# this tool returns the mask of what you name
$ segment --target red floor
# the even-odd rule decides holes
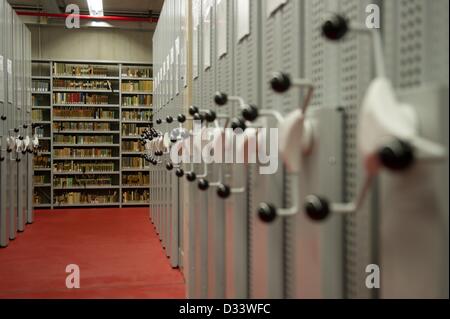
[[[36,223],[28,226],[26,231],[22,234],[5,249],[0,249],[0,298],[185,298],[185,287],[183,278],[180,272],[171,268],[148,216],[148,209],[91,209],[40,211],[36,213]],[[81,288],[72,290],[66,289],[66,267],[70,264],[77,264],[80,268]]]

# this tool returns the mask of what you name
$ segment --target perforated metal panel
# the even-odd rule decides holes
[[[423,296],[448,296],[448,276],[440,272],[448,265],[448,253],[433,253],[444,244],[448,251],[448,198],[442,194],[449,186],[438,176],[448,176],[448,162],[430,169],[434,173],[421,175],[420,181],[431,177],[436,184],[429,182],[434,194],[424,191],[422,204],[429,203],[437,207],[423,223],[428,226],[420,229],[415,222],[421,204],[412,202],[409,227],[405,227],[404,221],[394,219],[405,211],[395,197],[391,176],[383,175],[362,209],[346,217],[332,216],[322,225],[311,222],[300,208],[296,217],[280,218],[270,226],[259,221],[256,211],[260,202],[270,202],[279,207],[289,207],[297,194],[301,204],[307,194],[324,195],[334,202],[352,202],[358,194],[365,174],[357,145],[357,129],[361,103],[373,76],[373,50],[371,38],[363,33],[350,33],[340,42],[329,42],[323,38],[321,28],[324,16],[330,13],[343,13],[351,22],[364,23],[367,16],[366,7],[374,1],[360,0],[250,1],[250,33],[237,40],[236,23],[238,0],[228,0],[227,53],[219,58],[217,54],[218,43],[216,26],[217,8],[213,4],[210,19],[205,23],[206,7],[216,2],[198,0],[192,2],[199,14],[193,19],[198,59],[198,76],[194,77],[192,90],[193,104],[202,109],[211,109],[232,116],[239,115],[229,106],[219,109],[213,104],[213,94],[218,90],[238,96],[262,109],[275,109],[285,115],[300,106],[303,93],[294,87],[286,94],[275,94],[267,84],[274,71],[283,71],[295,78],[310,78],[315,85],[315,94],[307,117],[314,125],[318,134],[314,150],[305,160],[306,173],[300,177],[301,191],[294,195],[281,169],[275,176],[261,176],[256,166],[249,166],[247,171],[238,165],[209,165],[209,182],[220,180],[233,187],[248,186],[245,194],[236,194],[225,203],[217,198],[215,188],[201,193],[193,183],[177,193],[180,187],[174,176],[157,168],[155,173],[157,213],[155,218],[166,248],[171,243],[173,219],[168,219],[167,210],[178,210],[180,198],[189,197],[189,221],[188,296],[192,298],[218,297],[289,298],[367,298],[408,296],[417,290],[399,291],[398,287],[426,286],[421,292]],[[428,99],[433,105],[440,101],[447,107],[448,100],[448,1],[400,0],[374,2],[381,5],[383,22],[381,30],[386,58],[387,72],[403,101]],[[398,285],[395,280],[402,277],[392,269],[400,265],[414,271],[422,262],[408,267],[404,254],[410,250],[401,237],[394,246],[389,235],[407,231],[418,232],[424,237],[431,228],[434,233],[447,238],[428,249],[422,247],[429,239],[415,243],[416,251],[427,251],[429,264],[439,255],[438,267],[429,272],[435,285],[426,285],[414,280],[408,285]],[[155,103],[164,106],[156,118],[175,116],[182,111],[183,99],[176,95],[176,81],[181,80],[175,71],[164,78]],[[162,65],[179,35],[177,8],[172,17],[166,20],[164,11],[156,33],[161,53],[155,55]],[[419,116],[436,117],[436,129],[425,128],[424,133],[442,140],[448,150],[448,120],[442,124],[447,109],[436,111],[430,107],[429,115],[422,108]],[[380,291],[366,288],[366,266],[374,263],[382,265],[382,287]],[[248,214],[248,229],[239,226],[237,217]],[[259,120],[257,126],[276,127],[276,122]],[[401,181],[414,185],[418,176],[408,176]],[[235,249],[240,243],[244,246],[246,235],[249,241],[245,249]],[[175,0],[165,2],[165,7],[180,4]],[[162,125],[160,129],[165,132],[175,125]],[[206,57],[210,54],[210,66],[205,69]],[[201,174],[204,168],[199,164],[194,170]],[[211,28],[209,36],[204,29],[210,24]]]
[[[260,82],[254,80],[260,78],[260,65],[259,14],[260,6],[254,1],[248,1],[248,8],[246,2],[232,1],[234,5],[229,8],[228,36],[229,58],[232,63],[233,73],[230,79],[233,90],[231,94],[243,98],[248,104],[261,105],[259,92]],[[225,257],[226,269],[226,288],[225,297],[230,298],[247,298],[249,294],[249,236],[248,231],[249,221],[248,193],[250,189],[248,185],[248,168],[244,165],[234,165],[225,165],[225,171],[230,174],[227,183],[234,188],[245,188],[245,192],[236,194],[226,201],[225,213],[226,247]],[[225,110],[220,110],[221,113],[227,114],[231,117],[240,116],[240,107],[235,103],[233,108],[229,107]],[[239,27],[248,23],[249,33],[242,38],[238,37]]]
[[[2,92],[0,99],[0,116],[8,114],[8,100],[7,93],[8,89],[7,84],[7,63],[8,55],[7,48],[10,46],[7,41],[8,39],[8,26],[6,23],[7,19],[6,18],[7,6],[8,6],[4,0],[0,0],[0,52],[1,60],[0,85],[1,85],[0,89]],[[0,247],[6,247],[9,242],[8,224],[9,226],[9,218],[7,207],[7,202],[8,198],[7,193],[7,164],[6,160],[0,161],[0,241]],[[6,139],[8,126],[6,121],[0,120],[0,157],[7,158],[6,149]]]
[[[286,241],[290,239],[291,231],[289,220],[281,218],[269,225],[263,224],[256,215],[256,210],[260,202],[267,202],[272,203],[281,208],[289,206],[290,202],[287,179],[283,179],[283,170],[281,162],[277,175],[265,176],[257,174],[251,178],[254,184],[250,186],[258,191],[252,193],[250,210],[251,216],[251,251],[250,296],[258,298],[282,298],[286,296],[285,273],[286,257],[289,257],[285,253]],[[262,108],[278,110],[284,116],[299,107],[300,103],[301,92],[294,89],[283,95],[277,94],[270,88],[269,82],[274,72],[284,72],[289,74],[294,78],[301,78],[302,55],[300,36],[301,32],[302,1],[288,1],[269,16],[267,14],[268,1],[263,1],[260,13],[261,18],[262,52],[262,69],[261,84]],[[270,121],[268,127],[278,127],[277,123]],[[259,191],[256,185],[260,185]]]
[[[340,44],[339,53],[339,98],[340,104],[345,110],[345,143],[344,150],[345,154],[344,175],[344,199],[348,202],[353,201],[358,194],[364,176],[361,165],[361,160],[358,155],[356,131],[360,105],[369,84],[373,77],[371,67],[373,63],[373,50],[370,37],[353,32],[348,35],[347,39]],[[346,218],[345,233],[345,266],[344,271],[346,282],[346,298],[371,298],[372,291],[368,290],[365,285],[365,268],[374,261],[372,246],[373,234],[372,216],[373,212],[370,206],[370,198],[367,198],[367,206],[353,215]],[[366,19],[365,9],[369,2],[348,0],[339,2],[339,12],[343,12],[352,21],[364,23]]]
[[[448,298],[448,158],[444,161],[427,164],[419,161],[415,167],[408,172],[399,176],[384,174],[380,180],[379,209],[380,213],[379,242],[380,265],[383,272],[380,294],[380,298]],[[421,133],[425,137],[442,144],[448,149],[448,13],[448,1],[413,1],[384,2],[384,28],[385,49],[389,74],[401,101],[410,104],[418,113]]]
[[[13,72],[9,72],[9,64],[12,68],[13,54],[13,35],[12,10],[9,4],[5,3],[5,36],[6,40],[5,53],[7,71],[6,82],[6,94],[7,100],[6,107],[7,125],[4,130],[5,135],[9,136],[9,131],[14,125],[14,105],[13,82]],[[11,181],[12,178],[13,166],[14,165],[10,159],[10,156],[6,156],[6,184],[7,182],[6,191],[6,207],[8,216],[7,217],[7,232],[6,236],[10,238],[10,230],[11,224],[15,227],[15,223],[11,223],[12,209],[13,211],[13,185]]]

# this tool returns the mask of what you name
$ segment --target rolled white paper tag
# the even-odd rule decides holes
[[[394,138],[406,141],[412,141],[417,135],[418,123],[418,119],[411,106],[399,102],[396,98],[394,90],[389,80],[385,78],[376,78],[369,87],[365,96],[361,109],[358,128],[358,147],[365,161],[367,170],[372,171],[376,169],[376,165],[373,165],[373,160],[380,149],[388,142]]]
[[[171,144],[170,136],[169,133],[165,133],[163,139],[163,143],[164,147],[166,150],[170,148]]]
[[[301,167],[301,161],[302,143],[304,124],[304,117],[302,112],[299,108],[289,114],[285,119],[283,123],[280,124],[279,139],[279,146],[281,155],[288,172],[293,173],[299,172]]]

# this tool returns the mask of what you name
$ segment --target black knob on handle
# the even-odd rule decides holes
[[[0,157],[0,162],[3,162],[5,159],[5,157]]]
[[[12,153],[12,149],[8,147],[7,149],[7,153]]]
[[[173,122],[173,117],[171,116],[167,116],[166,121],[168,124],[174,123]]]
[[[189,106],[189,113],[192,117],[193,116],[197,113],[199,113],[199,108],[195,106],[191,106],[190,108]]]
[[[307,197],[305,203],[304,207],[306,215],[312,220],[315,221],[323,221],[328,218],[331,212],[330,209],[330,205],[329,203],[326,199],[313,195]]]
[[[231,190],[229,186],[222,184],[218,187],[217,191],[217,195],[221,198],[223,199],[227,199],[229,198],[231,194]]]
[[[24,137],[23,136],[19,136],[19,140],[23,141],[24,139]]]
[[[156,159],[152,159],[151,163],[155,166],[159,165],[158,164],[158,161]]]
[[[168,171],[172,171],[174,168],[173,164],[172,163],[168,163],[166,164],[166,168]]]
[[[328,39],[334,41],[340,40],[348,33],[349,29],[349,23],[347,19],[340,15],[334,15],[331,17],[326,21],[325,22],[322,27],[322,34]]]
[[[5,121],[6,119],[7,121],[7,117],[4,115],[2,115],[1,118],[1,120]]]
[[[31,154],[33,153],[33,150],[29,149],[28,148],[28,153]]]
[[[395,171],[402,171],[406,170],[412,166],[415,161],[414,150],[410,144],[406,142],[399,140],[395,140],[381,149],[378,154],[380,160],[384,167],[390,170]]]
[[[262,203],[259,205],[258,212],[258,216],[261,221],[265,223],[271,223],[275,221],[277,217],[277,211],[274,205],[266,203]]]
[[[157,125],[161,125],[162,124],[162,120],[161,119],[157,119],[156,122]]]
[[[21,159],[20,158],[16,158],[16,162],[19,163],[21,162]]]
[[[189,182],[193,182],[195,181],[197,177],[195,172],[188,172],[186,175],[186,177]]]
[[[28,129],[28,125],[24,124],[23,127],[24,129]]]
[[[206,112],[205,111],[204,117],[207,122],[210,123],[214,122],[217,118],[217,114],[214,111],[210,110]]]
[[[231,127],[235,133],[237,133],[236,131],[240,129],[243,133],[247,128],[245,121],[239,118],[234,118],[231,123]]]
[[[177,119],[180,124],[182,124],[186,122],[186,116],[182,114],[178,115]]]
[[[26,150],[22,150],[22,154],[24,155],[28,152]]]
[[[177,169],[175,173],[177,177],[182,178],[184,175],[184,170],[180,168],[178,169]]]
[[[198,183],[198,188],[203,191],[205,191],[209,189],[209,183],[208,181],[204,179],[200,179]]]
[[[228,98],[227,94],[226,94],[222,92],[217,92],[214,97],[214,99],[215,103],[219,106],[223,106],[227,104],[228,102]]]
[[[292,84],[291,80],[289,75],[285,74],[286,73],[277,72],[276,74],[275,72],[270,82],[270,84],[273,90],[278,93],[282,93],[287,92],[290,88]]]
[[[15,128],[14,131],[15,133],[19,133],[20,129],[19,131],[19,128]]]
[[[199,121],[203,122],[205,119],[204,115],[200,113],[195,113],[193,117],[195,121]]]
[[[258,118],[259,114],[258,109],[256,106],[252,105],[247,105],[242,112],[242,115],[245,120],[251,122],[253,122]]]

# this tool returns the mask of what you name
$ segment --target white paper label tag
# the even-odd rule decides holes
[[[13,87],[12,68],[12,60],[8,59],[7,62],[7,66],[8,84],[8,101],[9,103],[13,103]]]
[[[208,8],[207,13],[204,18],[204,22],[203,27],[204,27],[203,34],[203,44],[204,64],[204,70],[210,69],[211,65],[211,24],[212,12],[211,8]]]
[[[241,0],[237,1],[237,40],[238,42],[242,40],[242,39],[250,34],[250,0]]]
[[[269,17],[280,7],[288,2],[288,0],[267,0],[267,13],[266,11],[267,17]]]
[[[180,79],[179,77],[180,71],[179,73],[180,63],[180,40],[178,36],[175,41],[175,94],[179,94],[179,83]]]
[[[227,54],[228,47],[227,46],[227,34],[228,30],[227,17],[228,19],[227,12],[227,0],[217,0],[216,18],[217,42],[217,58],[219,59],[223,56]]]
[[[7,61],[7,72],[8,74],[12,75],[12,62],[9,58]]]
[[[3,62],[4,64],[4,59],[2,55],[0,55],[0,102],[4,102],[4,67]]]

